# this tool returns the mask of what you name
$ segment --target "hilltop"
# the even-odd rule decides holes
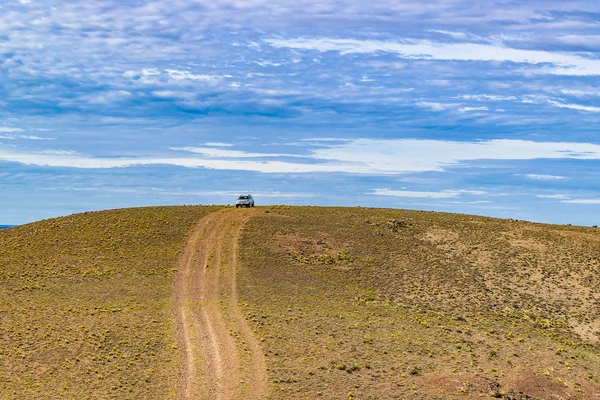
[[[267,399],[312,398],[347,399],[475,399],[490,396],[508,399],[594,399],[600,394],[600,229],[531,223],[437,212],[352,208],[259,206],[254,211],[212,207],[156,207],[87,213],[22,226],[0,232],[0,295],[11,300],[2,303],[0,316],[0,391],[6,398],[185,398],[196,390],[214,397],[219,390],[233,397],[250,392],[252,377],[264,370]],[[237,380],[222,381],[227,374],[202,376],[207,364],[236,371]],[[229,332],[229,335],[216,335],[209,347],[201,329],[190,320],[196,315],[201,327],[214,324],[217,332]],[[209,299],[187,297],[195,286],[176,284],[195,274],[201,284],[196,291],[210,294]],[[181,328],[200,329],[200,336],[187,335],[187,346]],[[199,387],[188,386],[183,392],[186,376],[196,376]],[[183,297],[172,294],[179,287]]]

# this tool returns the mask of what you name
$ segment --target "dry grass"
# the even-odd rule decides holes
[[[210,207],[155,207],[80,214],[31,224],[0,232],[0,341],[0,399],[49,398],[71,399],[94,398],[164,399],[174,396],[178,363],[178,354],[171,305],[171,287],[178,256],[191,226],[200,218],[217,208]]]
[[[558,226],[440,213],[352,208],[264,207],[248,222],[239,242],[238,303],[266,352],[270,399],[475,399],[492,396],[508,399],[596,399],[600,394],[600,229]],[[28,225],[0,232],[0,318],[0,398],[101,398],[161,399],[174,397],[178,362],[171,301],[173,270],[191,225],[216,207],[163,207],[88,213]]]
[[[241,268],[238,283],[242,305],[265,348],[272,399],[308,398],[347,399],[464,399],[488,397],[552,399],[556,398],[595,399],[600,395],[600,346],[598,342],[600,315],[600,230],[589,228],[546,225],[507,220],[428,212],[350,208],[309,208],[271,207],[247,225],[240,242]]]

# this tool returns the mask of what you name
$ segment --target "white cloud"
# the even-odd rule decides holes
[[[536,197],[541,198],[556,199],[563,200],[567,200],[571,198],[570,196],[562,194],[555,194],[551,195],[536,195]]]
[[[255,153],[236,150],[228,150],[221,148],[226,146],[219,146],[219,148],[203,147],[195,147],[169,148],[172,150],[181,151],[185,151],[203,155],[208,157],[217,158],[262,158],[285,157],[300,157],[296,155],[273,153]]]
[[[573,199],[572,196],[563,194],[556,194],[552,195],[538,195],[535,197],[542,198],[555,199],[560,200],[561,203],[576,204],[587,204],[591,205],[600,204],[600,199],[580,199]]]
[[[455,38],[459,39],[463,39],[467,37],[468,35],[462,32],[457,32],[441,30],[428,30],[430,31],[428,32],[437,33]]]
[[[550,175],[538,174],[526,174],[525,177],[529,179],[536,180],[561,180],[566,178],[563,176]]]
[[[516,49],[497,44],[461,43],[447,43],[424,40],[408,40],[404,42],[369,40],[323,38],[298,38],[294,39],[267,39],[266,42],[272,46],[282,48],[289,48],[301,50],[314,50],[322,52],[333,51],[339,52],[343,55],[358,53],[377,53],[381,52],[397,54],[403,58],[414,59],[458,61],[512,62],[540,66],[535,72],[543,74],[585,76],[586,75],[600,75],[600,60],[590,58],[574,53]],[[550,63],[554,66],[544,66]]]
[[[74,151],[62,150],[42,150],[44,151],[40,151],[39,154],[48,155],[55,155],[59,156],[72,155],[76,155],[80,154]]]
[[[595,97],[600,96],[600,91],[595,90],[591,89],[586,90],[578,89],[561,89],[560,91],[562,94],[569,95],[577,97],[584,97],[591,96]]]
[[[181,81],[186,80],[207,82],[211,81],[220,80],[224,77],[204,74],[195,74],[189,71],[169,69],[164,70],[169,74],[170,78],[176,81]]]
[[[160,71],[158,69],[154,68],[146,68],[142,69],[142,75],[145,76],[150,76],[159,75],[160,73]],[[130,72],[129,70],[128,72]]]
[[[54,140],[54,138],[41,137],[37,136],[27,135],[0,135],[0,139],[11,140]]]
[[[270,61],[262,60],[258,60],[253,62],[260,66],[265,67],[271,66],[278,67],[284,64]]]
[[[582,105],[570,103],[566,103],[541,95],[524,95],[520,97],[512,96],[491,95],[487,94],[483,94],[479,95],[462,95],[454,97],[460,99],[478,101],[514,101],[526,104],[542,104],[546,103],[555,107],[567,109],[572,109],[580,111],[592,112],[596,113],[600,112],[600,107]],[[571,91],[570,95],[575,93],[584,95],[583,93],[589,94],[589,92],[575,91]],[[560,90],[564,93],[568,93],[568,90]],[[472,107],[473,109],[477,109],[476,107]]]
[[[549,142],[537,142],[522,140],[501,139],[485,141],[465,142],[434,140],[400,139],[394,140],[358,139],[342,143],[332,143],[327,147],[318,148],[313,150],[313,156],[317,158],[362,165],[367,171],[386,173],[393,173],[427,171],[442,171],[448,167],[475,160],[521,160],[544,159],[600,159],[600,145],[587,143]]]
[[[80,99],[85,101],[90,104],[95,105],[103,105],[112,103],[122,101],[131,97],[132,93],[122,90],[116,91],[105,91],[94,94],[83,96]]]
[[[290,96],[303,94],[303,92],[299,90],[289,89],[284,90],[280,89],[269,89],[255,88],[250,89],[252,90],[259,95],[274,96]]]
[[[55,153],[43,152],[45,153],[19,152],[10,148],[0,149],[0,161],[14,162],[27,165],[87,169],[98,169],[121,168],[136,166],[159,165],[168,165],[189,168],[202,168],[222,170],[234,170],[251,171],[263,173],[298,173],[321,172],[334,172],[365,173],[364,168],[332,162],[315,164],[294,163],[278,161],[267,161],[235,160],[223,158],[168,157],[136,158],[132,157],[104,158],[88,156],[79,154]]]
[[[263,191],[246,190],[234,191],[194,191],[184,190],[186,191],[178,190],[159,190],[155,189],[153,190],[159,194],[167,196],[222,196],[226,197],[237,196],[243,193],[251,193],[255,199],[266,198],[274,199],[281,198],[307,198],[318,197],[319,195],[308,193],[283,193],[275,191],[271,192]]]
[[[208,142],[204,145],[211,147],[233,147],[233,144],[229,143],[217,142]]]
[[[55,138],[43,137],[28,135],[21,135],[17,136],[21,139],[30,140],[44,140],[42,141],[51,140],[55,140]]]
[[[256,198],[304,198],[319,197],[320,195],[309,193],[292,193],[270,192],[259,192],[261,191],[253,193],[253,197]]]
[[[189,100],[193,99],[196,95],[193,93],[177,91],[167,90],[160,90],[158,91],[153,91],[151,92],[153,96],[160,98],[169,99],[180,99]]]
[[[451,204],[486,204],[491,203],[491,201],[483,200],[481,201],[449,201],[446,203]]]
[[[503,139],[484,141],[467,142],[409,139],[360,139],[341,141],[321,141],[313,145],[308,138],[305,156],[279,153],[256,153],[219,147],[188,147],[174,148],[170,150],[192,152],[192,156],[162,156],[138,158],[125,155],[117,158],[104,158],[68,153],[47,153],[18,151],[10,147],[0,148],[0,160],[25,164],[80,168],[114,168],[141,165],[157,165],[162,164],[193,168],[199,167],[226,170],[242,170],[266,173],[297,173],[338,172],[356,174],[399,174],[430,171],[444,171],[451,167],[479,160],[513,160],[560,159],[599,160],[600,156],[600,145],[587,143],[553,142],[539,142]],[[283,157],[289,160],[277,160]]]
[[[429,109],[433,111],[443,111],[447,110],[456,106],[455,104],[447,104],[435,102],[419,102],[415,104],[419,107]]]
[[[22,132],[22,129],[18,128],[9,127],[3,126],[4,127],[0,127],[0,133],[7,133]]]
[[[600,107],[588,106],[581,105],[575,104],[570,104],[562,103],[552,100],[547,100],[548,104],[555,106],[555,107],[571,109],[582,111],[598,113],[600,112]]]
[[[569,200],[564,200],[560,201],[563,203],[578,204],[591,204],[589,205],[596,204],[600,204],[600,199],[573,199]]]
[[[517,97],[513,96],[492,95],[488,94],[479,94],[475,95],[472,94],[462,95],[455,97],[466,100],[485,101],[517,101]]]
[[[457,110],[462,113],[469,112],[483,111],[487,111],[490,109],[487,107],[462,107]]]
[[[432,198],[436,199],[451,198],[455,198],[459,197],[463,195],[485,195],[487,192],[480,191],[458,190],[444,190],[436,192],[419,191],[394,190],[387,188],[382,189],[373,189],[373,191],[367,194],[383,196],[401,197],[418,198]]]

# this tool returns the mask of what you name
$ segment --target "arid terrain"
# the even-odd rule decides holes
[[[200,218],[217,209],[209,207],[160,207],[88,213],[34,223],[0,231],[0,391],[0,399],[108,399],[175,398],[179,357],[171,297],[180,253],[190,231]]]
[[[270,398],[459,399],[489,397],[551,399],[597,399],[600,395],[600,307],[600,231],[595,228],[544,225],[518,221],[431,212],[350,208],[274,207],[249,221],[240,238],[239,297],[264,346],[269,370]]]
[[[90,213],[44,221],[0,231],[0,381],[0,399],[48,398],[191,399],[468,399],[491,398],[520,399],[596,399],[600,397],[600,229],[550,225],[456,214],[383,209],[270,206],[247,209],[190,206],[129,209]]]

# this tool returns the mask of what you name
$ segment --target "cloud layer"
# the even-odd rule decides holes
[[[271,39],[266,42],[275,47],[305,50],[316,50],[321,52],[336,51],[343,55],[359,53],[391,53],[407,59],[416,60],[506,62],[536,66],[530,73],[582,76],[589,75],[600,75],[600,59],[593,59],[572,53],[516,49],[501,45],[474,43],[465,42],[460,43],[437,42],[426,40],[411,40],[407,43],[386,41],[317,38],[301,38],[297,39]]]
[[[581,222],[600,197],[599,189],[590,184],[600,163],[597,127],[600,122],[600,28],[596,1],[567,2],[558,0],[518,2],[458,0],[357,2],[348,0],[253,1],[158,0],[83,2],[8,0],[0,7],[0,189],[4,195],[0,207],[14,214],[0,216],[0,223],[11,223],[84,209],[178,201],[197,201],[194,194],[216,202],[227,202],[232,192],[239,190],[265,194],[263,198],[300,204],[327,204],[424,207],[542,220],[574,218]],[[33,216],[25,210],[47,210]]]
[[[468,165],[472,162],[551,159],[600,160],[600,145],[585,143],[553,142],[538,142],[519,140],[497,140],[470,142],[408,139],[381,140],[377,139],[358,139],[345,141],[321,142],[319,146],[309,149],[306,154],[255,153],[232,149],[233,145],[223,148],[222,144],[218,147],[194,147],[172,148],[174,152],[192,153],[196,156],[176,156],[134,157],[127,155],[108,157],[96,157],[83,155],[72,151],[60,150],[33,152],[20,152],[11,148],[0,149],[0,161],[41,166],[90,169],[105,169],[149,165],[170,165],[180,167],[251,171],[262,173],[317,173],[378,174],[399,174],[423,172],[442,172],[448,169]],[[551,175],[527,174],[526,178],[538,180],[556,180],[564,177]],[[283,161],[284,157],[292,160]]]

